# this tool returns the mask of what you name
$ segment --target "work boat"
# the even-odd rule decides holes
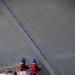
[[[22,71],[16,72],[16,74],[15,73],[15,72],[10,71],[6,73],[0,73],[0,75],[38,75],[40,74],[35,73],[31,73],[28,71]]]
[[[29,75],[31,74],[27,71],[20,71],[19,73],[18,71],[16,75]],[[14,73],[13,72],[10,72],[6,73],[0,73],[0,75],[14,75]]]

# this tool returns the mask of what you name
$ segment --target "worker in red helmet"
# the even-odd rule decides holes
[[[37,66],[36,61],[36,59],[32,59],[30,65],[29,64],[30,75],[32,74],[35,75],[39,75],[39,71],[41,71],[41,67]]]

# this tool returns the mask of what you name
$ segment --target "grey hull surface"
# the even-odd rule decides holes
[[[75,75],[75,56],[75,1],[73,0],[10,0],[4,0],[4,1],[11,10],[14,15],[15,13],[15,15],[20,23],[21,23],[23,27],[28,33],[40,49],[40,50],[48,62],[49,64],[53,64],[50,66],[52,67],[55,72],[56,70],[57,75]],[[14,61],[15,59],[15,63],[20,60],[19,59],[23,54],[28,60],[28,65],[29,63],[29,59],[30,61],[31,57],[34,57],[34,54],[31,54],[31,51],[32,49],[26,41],[24,42],[22,38],[22,36],[18,35],[17,31],[15,29],[10,22],[6,22],[10,20],[5,19],[5,17],[2,16],[1,19],[3,18],[3,20],[1,22],[2,26],[7,23],[7,25],[9,25],[7,30],[10,29],[8,32],[10,32],[11,33],[7,33],[3,31],[0,35],[1,38],[0,39],[5,39],[5,41],[1,41],[3,42],[3,46],[1,42],[1,48],[1,49],[5,55],[1,58],[4,62],[4,59],[6,59],[7,55],[9,58],[5,62],[12,62],[8,60],[12,57],[13,59]],[[8,54],[5,54],[6,52],[12,55],[11,56],[10,58]],[[3,30],[6,30],[6,27],[4,26],[5,29]],[[8,50],[5,52],[3,51]],[[1,15],[3,14],[4,16],[3,12]],[[10,31],[11,29],[13,31]],[[19,53],[19,54],[17,53],[18,51]],[[7,35],[10,34],[12,35]],[[6,42],[7,44],[4,43]],[[13,53],[14,55],[11,54]],[[7,63],[3,64],[4,65]],[[25,56],[24,54],[25,52]],[[18,42],[15,42],[16,41]],[[20,51],[21,50],[23,51]],[[2,53],[0,55],[1,55]]]

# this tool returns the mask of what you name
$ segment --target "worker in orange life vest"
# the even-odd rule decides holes
[[[21,60],[21,62],[18,66],[21,72],[22,71],[27,71],[25,70],[29,69],[29,67],[25,65],[26,61],[26,59],[22,57],[20,60]]]
[[[17,73],[20,69],[20,71],[25,71],[30,68],[26,65],[25,66],[26,60],[23,56],[20,60],[21,61],[19,65],[18,63],[18,69],[16,70],[17,72],[14,72],[14,75],[17,75]]]
[[[21,60],[20,64],[17,66],[10,66],[6,67],[6,72],[7,74],[10,70],[8,69],[12,68],[16,68],[16,72],[14,72],[14,75],[17,75],[17,73],[19,70],[22,71],[27,71],[25,70],[29,69],[29,67],[25,65],[26,61],[26,59],[22,57]]]
[[[32,59],[30,65],[29,64],[29,69],[31,73],[35,73],[36,75],[40,72],[38,71],[41,71],[41,67],[38,67],[36,63],[36,59]]]

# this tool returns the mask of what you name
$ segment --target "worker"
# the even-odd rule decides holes
[[[25,71],[30,68],[26,65],[25,66],[26,60],[23,56],[20,60],[21,61],[19,65],[18,63],[18,68],[17,68],[15,73],[14,71],[14,75],[17,75],[17,72],[20,71]]]
[[[30,68],[26,65],[25,66],[26,60],[23,56],[20,60],[21,61],[19,65],[18,66],[21,72],[22,71],[25,71]]]
[[[37,66],[37,63],[36,59],[32,59],[30,65],[29,64],[30,75],[32,74],[35,75],[39,75],[39,71],[41,71],[41,67]]]
[[[16,72],[14,72],[14,75],[17,75],[17,72],[20,71],[25,71],[30,68],[26,65],[25,66],[26,60],[23,56],[20,60],[21,61],[20,64],[19,64],[16,66],[10,66],[6,67],[6,72],[7,74],[10,70],[8,69],[13,68],[17,69],[16,70]]]

